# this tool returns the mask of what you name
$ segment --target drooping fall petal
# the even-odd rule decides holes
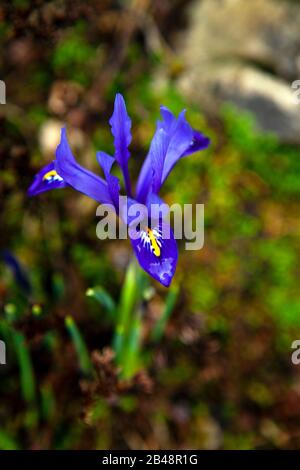
[[[68,185],[58,173],[55,169],[54,160],[41,169],[35,176],[33,181],[31,185],[28,190],[28,196],[34,196],[39,194],[53,189],[64,188]]]
[[[57,172],[63,179],[66,183],[75,189],[100,203],[109,204],[113,204],[113,202],[106,181],[102,178],[81,166],[75,159],[70,148],[67,138],[65,128],[63,128],[61,132],[61,140],[56,151],[56,159],[54,162],[55,168]]]
[[[155,227],[146,227],[141,229],[131,241],[134,251],[140,265],[147,273],[166,287],[169,286],[175,273],[176,269],[178,255],[177,244],[170,226],[161,220]]]

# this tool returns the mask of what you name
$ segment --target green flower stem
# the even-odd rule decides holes
[[[159,342],[162,337],[164,333],[167,323],[174,309],[177,299],[179,293],[179,289],[178,285],[173,285],[170,290],[167,296],[164,310],[161,316],[156,323],[152,331],[151,338],[154,342]]]
[[[141,343],[141,332],[142,328],[141,315],[141,311],[137,308],[134,313],[134,318],[132,319],[132,323],[128,332],[128,336],[126,344],[124,349],[124,356],[122,372],[122,376],[126,379],[132,377],[137,371],[140,365],[140,359],[139,355]]]
[[[137,264],[136,260],[132,259],[127,269],[123,286],[117,314],[115,335],[113,343],[116,356],[116,361],[121,370],[122,377],[130,378],[136,370],[138,353],[140,344],[141,320],[141,313],[138,306],[141,302],[143,293],[142,278],[143,273]]]

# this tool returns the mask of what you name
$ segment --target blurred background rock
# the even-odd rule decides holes
[[[182,34],[178,45],[184,60],[184,71],[179,80],[179,86],[184,94],[215,115],[224,101],[229,101],[243,111],[252,112],[255,116],[257,123],[262,130],[275,132],[283,142],[299,143],[300,107],[295,105],[294,92],[290,85],[300,77],[300,5],[298,1],[256,0],[248,2],[242,0],[204,0],[193,2],[189,8],[190,23],[187,32]]]

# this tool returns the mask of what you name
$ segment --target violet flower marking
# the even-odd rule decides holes
[[[101,203],[113,206],[117,214],[130,226],[129,218],[119,208],[120,183],[118,178],[110,173],[115,161],[119,166],[123,175],[125,190],[128,197],[129,205],[136,203],[143,204],[151,214],[151,204],[163,204],[158,194],[164,182],[178,160],[195,152],[206,149],[210,142],[209,138],[191,127],[186,120],[184,110],[176,118],[169,109],[163,106],[160,108],[162,120],[157,122],[156,130],[152,140],[148,154],[145,159],[138,178],[135,196],[132,196],[132,191],[128,165],[130,154],[128,148],[131,141],[131,120],[127,112],[125,102],[122,95],[118,93],[115,98],[114,111],[109,123],[114,140],[115,153],[113,157],[101,151],[96,154],[97,160],[104,173],[104,179],[81,166],[74,158],[68,142],[65,127],[61,131],[61,139],[56,151],[56,158],[38,172],[28,191],[29,196],[33,196],[49,190],[71,186],[76,190]],[[135,254],[141,267],[155,279],[165,286],[169,286],[175,273],[178,255],[177,244],[171,228],[159,217],[157,220],[141,224],[137,236],[131,237],[131,243]],[[164,232],[168,233],[169,237],[164,237]]]

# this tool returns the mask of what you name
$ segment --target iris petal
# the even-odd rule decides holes
[[[151,188],[152,168],[152,164],[149,152],[147,156],[145,159],[140,171],[136,187],[136,197],[142,204],[146,201],[148,193]]]
[[[114,141],[115,153],[114,157],[120,166],[124,177],[124,181],[126,189],[128,196],[131,196],[131,188],[128,167],[128,161],[130,154],[128,147],[131,141],[131,120],[127,112],[125,103],[124,99],[122,95],[118,93],[115,98],[114,111],[112,116],[109,122],[111,126],[111,131],[114,137]]]
[[[145,228],[140,231],[136,239],[131,238],[131,242],[136,256],[140,265],[147,273],[166,287],[169,286],[175,273],[176,269],[178,255],[177,244],[172,231],[169,225],[162,221],[160,221],[155,228]]]
[[[115,176],[111,174],[111,170],[112,166],[115,161],[115,159],[106,153],[101,151],[96,153],[97,159],[99,164],[103,170],[108,187],[109,192],[114,205],[117,213],[118,212],[120,184],[119,179]]]
[[[184,157],[196,152],[199,151],[206,149],[209,145],[210,143],[210,139],[199,131],[195,130],[193,130],[193,139],[190,145],[187,150],[186,150],[182,156]]]
[[[56,171],[55,169],[54,160],[41,169],[35,176],[34,180],[28,190],[28,196],[34,196],[47,191],[54,189],[62,188],[68,186],[68,185],[63,179]]]
[[[165,159],[167,153],[169,141],[168,135],[163,129],[159,129],[155,134],[152,140],[150,149],[149,153],[151,161],[152,171],[152,193],[158,193],[160,189],[161,185],[162,177],[164,169]]]
[[[177,118],[173,115],[169,109],[165,107],[161,107],[161,112],[162,120],[157,122],[157,128],[151,144],[150,150],[144,162],[138,179],[137,188],[137,199],[142,202],[145,202],[148,194],[151,189],[158,192],[177,161],[181,158],[197,151],[205,149],[209,144],[209,139],[198,131],[192,129],[186,120],[185,115],[185,111],[182,111]],[[163,171],[160,170],[163,165]]]
[[[175,164],[182,156],[189,147],[193,139],[193,131],[191,127],[187,122],[185,118],[185,111],[182,111],[178,117],[175,124],[171,126],[173,130],[169,135],[169,142],[165,159],[163,172],[162,176],[161,185],[162,185]]]
[[[177,119],[167,108],[162,107],[161,112],[163,120],[158,122],[156,131],[152,140],[149,152],[146,158],[139,177],[137,185],[137,199],[145,202],[149,190],[151,190],[152,182],[154,179],[155,192],[158,192],[169,173],[179,158],[181,157],[191,144],[193,136],[193,131],[185,119],[185,113],[183,110]]]
[[[170,211],[169,206],[155,193],[150,193],[148,194],[146,204],[147,209],[151,220],[154,220],[165,219],[168,215]]]
[[[107,183],[103,179],[92,172],[82,167],[75,159],[69,145],[66,134],[66,130],[64,127],[61,132],[61,140],[56,151],[56,159],[54,162],[57,173],[63,178],[65,182],[76,190],[84,194],[100,203],[109,204],[113,204],[113,202],[109,192]]]

